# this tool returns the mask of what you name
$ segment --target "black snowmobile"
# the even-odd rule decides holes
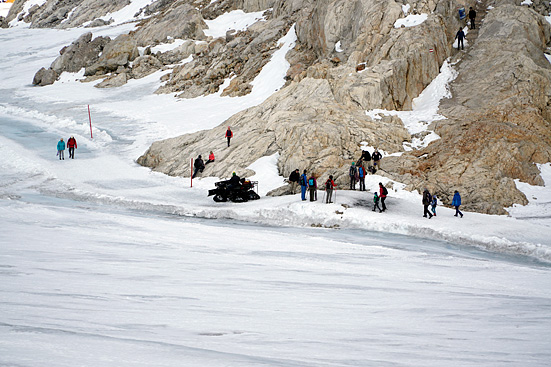
[[[233,202],[243,202],[260,199],[260,197],[257,192],[253,189],[258,186],[258,182],[246,180],[243,178],[239,180],[227,180],[214,183],[217,188],[209,190],[208,196],[214,195],[213,200],[217,202],[225,202],[229,200]]]

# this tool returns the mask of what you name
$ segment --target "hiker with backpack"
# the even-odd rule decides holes
[[[381,212],[383,212],[387,209],[385,204],[385,200],[388,194],[388,191],[386,187],[380,182],[379,185],[379,195],[381,203],[382,208]]]
[[[314,174],[312,173],[311,177],[308,180],[308,187],[310,194],[310,201],[316,201],[317,199],[317,182]]]
[[[436,216],[437,197],[438,196],[434,195],[432,197],[431,206],[431,210],[433,214],[433,216]]]
[[[332,203],[332,196],[335,185],[336,186],[333,180],[333,175],[330,175],[328,179],[325,183],[326,199],[326,203]]]
[[[74,159],[74,151],[77,147],[77,143],[75,138],[73,137],[75,136],[72,136],[68,139],[67,144],[69,154],[69,158]]]
[[[302,175],[300,177],[301,193],[301,197],[302,201],[305,201],[306,199],[306,192],[308,185],[308,181],[306,173],[308,171],[304,170]]]
[[[359,164],[358,167],[358,171],[359,187],[359,191],[366,191],[365,184],[365,178],[366,172],[364,166],[361,164]]]
[[[353,161],[349,169],[350,185],[350,190],[355,190],[356,178],[358,173],[354,162]]]
[[[374,194],[373,202],[374,200],[374,206],[372,211],[376,211],[377,208],[381,214],[382,211],[380,207],[379,208],[379,203],[380,199],[376,191]]]
[[[426,218],[427,218],[427,214],[430,220],[432,218],[432,214],[430,212],[428,208],[430,204],[432,201],[432,197],[430,193],[426,187],[423,192],[422,201],[422,203],[424,207],[424,212],[423,217]]]

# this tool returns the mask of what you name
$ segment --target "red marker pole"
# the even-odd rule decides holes
[[[191,170],[190,175],[190,187],[193,187],[193,158],[190,158],[190,166]]]
[[[91,139],[93,139],[92,130],[92,124],[91,117],[90,108],[88,104],[88,111],[89,115],[90,127]]]

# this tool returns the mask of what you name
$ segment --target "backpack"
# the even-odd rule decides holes
[[[358,167],[358,169],[359,177],[363,178],[365,175],[364,168],[362,166]]]
[[[311,177],[308,181],[309,186],[314,186],[314,179],[312,178]]]
[[[332,185],[330,180],[328,179],[325,184],[325,188],[328,190],[332,189]]]
[[[387,188],[383,186],[382,188],[383,192],[383,196],[384,194],[386,196],[388,193]]]

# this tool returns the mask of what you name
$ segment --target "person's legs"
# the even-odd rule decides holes
[[[306,191],[307,187],[301,185],[301,198],[302,200],[306,200]]]
[[[326,203],[331,203],[332,201],[332,194],[333,190],[331,189],[327,189],[326,192],[327,196]]]
[[[387,209],[385,203],[385,201],[386,197],[381,197],[382,211],[385,211]]]
[[[230,145],[230,139],[232,138],[228,137],[227,138],[227,142],[228,148]]]

